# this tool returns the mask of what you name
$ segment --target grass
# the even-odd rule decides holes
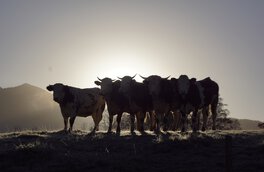
[[[99,132],[94,135],[88,135],[88,133],[80,130],[76,130],[71,134],[55,131],[28,131],[0,134],[0,167],[1,171],[100,171],[195,171],[224,171],[225,167],[225,135],[233,137],[232,148],[233,171],[261,171],[264,167],[264,135],[263,131],[217,131],[202,132],[194,134],[190,132],[183,133],[177,132],[162,132],[159,137],[150,132],[143,135],[137,132],[133,136],[127,131],[122,131],[120,136],[114,133],[110,134],[103,132]]]

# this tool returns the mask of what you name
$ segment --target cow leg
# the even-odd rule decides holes
[[[186,123],[187,117],[186,113],[181,112],[182,116],[181,120],[182,126],[181,132],[185,132],[186,130],[186,125],[185,127]]]
[[[146,116],[144,123],[147,124],[149,129],[150,129],[151,125],[150,120],[150,113],[148,112],[147,111]]]
[[[72,130],[72,129],[76,116],[72,117],[70,117],[70,125],[69,132],[73,131]]]
[[[168,112],[164,114],[163,121],[163,131],[172,130],[174,123],[174,115],[172,111],[168,111]]]
[[[108,133],[111,133],[112,129],[113,117],[113,115],[109,113],[109,122]]]
[[[122,114],[122,113],[118,114],[117,117],[116,122],[117,120],[117,126],[116,133],[119,134],[121,130],[120,127],[121,120]]]
[[[169,117],[171,114],[170,113],[172,112],[169,112],[165,114],[163,120],[163,131],[167,131],[170,127],[169,128],[170,124]]]
[[[181,122],[182,116],[181,112],[177,111],[179,112],[177,112],[178,116],[177,128],[175,129],[179,129],[181,125]]]
[[[92,131],[92,133],[95,133],[95,131],[98,131],[99,127],[99,122],[97,118],[96,116],[95,118],[94,114],[92,117],[94,122],[94,127]]]
[[[205,131],[207,127],[207,123],[209,112],[209,107],[204,107],[202,110],[203,118],[203,122],[202,131]]]
[[[67,131],[68,127],[68,117],[63,117],[64,119],[64,131]]]
[[[200,112],[197,112],[197,130],[200,130],[200,119],[201,117]]]
[[[156,127],[155,116],[155,112],[153,111],[149,113],[150,117],[150,131],[154,131],[154,130]]]
[[[131,126],[130,131],[133,135],[134,132],[135,126],[135,115],[134,114],[130,114]]]
[[[144,113],[140,112],[138,112],[137,114],[136,112],[137,124],[137,130],[141,132],[144,132],[144,126],[143,128],[144,124],[144,120],[145,116]]]
[[[193,112],[192,117],[192,126],[193,132],[196,132],[197,130],[197,114],[198,110],[196,108]]]
[[[212,115],[213,125],[212,129],[215,130],[216,130],[216,123],[217,111],[218,97],[215,101],[214,103],[213,101],[213,104],[211,106]]]
[[[146,112],[141,112],[141,122],[140,120],[141,124],[141,132],[144,132],[144,121],[146,116]]]
[[[170,113],[170,118],[167,119],[169,120],[168,123],[170,125],[166,125],[168,126],[168,130],[175,131],[177,119],[176,118],[176,112],[172,111]]]
[[[159,134],[160,132],[160,125],[162,118],[162,114],[161,113],[157,113],[156,116],[156,126],[157,124],[155,131],[156,134]]]
[[[101,107],[100,109],[102,109],[102,110],[97,109],[96,113],[92,115],[92,117],[94,121],[94,128],[92,132],[92,133],[96,133],[94,132],[99,130],[99,124],[102,119],[102,114],[103,110]]]
[[[140,113],[141,112],[137,112],[136,115],[136,122],[137,130],[140,131],[141,127]]]
[[[172,130],[175,131],[178,129],[181,117],[181,116],[180,112],[176,111],[174,111],[173,114],[173,123]]]

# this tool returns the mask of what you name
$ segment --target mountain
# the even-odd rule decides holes
[[[59,105],[53,101],[52,95],[50,92],[29,84],[24,84],[16,87],[0,89],[0,132],[19,130],[30,129],[44,129],[48,130],[61,129],[63,128],[63,119],[60,112]],[[86,125],[88,119],[82,118],[76,120],[74,127],[77,128],[87,129]]]
[[[50,94],[46,91],[40,88],[28,84],[24,84],[19,86],[11,88],[2,89],[0,93],[0,103],[1,111],[0,116],[4,116],[23,115],[28,115],[36,111],[37,111],[54,108],[55,104],[51,101],[52,99],[51,94]]]

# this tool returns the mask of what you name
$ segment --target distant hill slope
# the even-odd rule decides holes
[[[52,96],[46,91],[40,88],[28,84],[24,84],[19,86],[11,88],[2,89],[0,93],[0,105],[1,109],[0,116],[7,116],[5,117],[16,115],[29,115],[33,113],[48,109],[53,109],[57,106],[56,105],[52,100]]]
[[[261,121],[246,119],[239,119],[240,126],[242,130],[256,130],[260,129],[258,126],[258,125],[260,122]]]
[[[52,100],[52,94],[47,91],[32,85],[28,84],[24,84],[16,87],[0,89],[0,132],[9,131],[28,129],[48,129],[46,130],[63,129],[63,121],[58,104]],[[74,127],[77,128],[87,129],[87,119],[83,118],[80,118],[76,120]]]

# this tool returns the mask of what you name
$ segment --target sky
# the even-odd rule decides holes
[[[135,0],[131,1],[113,0],[86,1],[82,0],[48,0],[44,1],[24,0],[1,0],[0,5],[0,87],[5,88],[28,83],[45,89],[47,85],[59,82],[80,88],[95,87],[94,81],[98,78],[110,77],[114,79],[128,75],[140,74],[146,77],[155,74],[165,77],[169,76],[178,78],[182,73],[199,80],[209,76],[220,85],[220,94],[230,111],[230,117],[247,119],[264,120],[264,115],[262,110],[264,94],[264,70],[262,66],[264,62],[264,1],[260,0],[210,0]],[[141,77],[137,76],[136,80],[141,81]]]

